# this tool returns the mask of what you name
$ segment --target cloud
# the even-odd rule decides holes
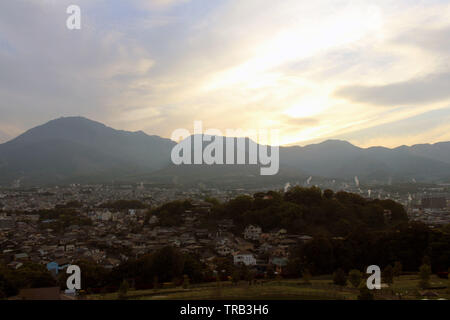
[[[287,117],[283,117],[284,123],[288,125],[296,127],[313,126],[319,124],[320,120],[319,119],[311,118],[296,118],[285,116]]]
[[[448,98],[443,87],[448,84],[448,17],[450,5],[441,1],[380,0],[372,4],[362,0],[346,1],[318,0],[313,2],[293,0],[276,1],[270,0],[225,1],[143,0],[118,1],[102,0],[78,0],[82,13],[82,31],[70,32],[65,28],[66,8],[71,0],[17,0],[0,2],[0,129],[12,136],[30,127],[61,116],[80,115],[96,119],[114,127],[127,130],[141,130],[167,137],[177,128],[192,128],[193,120],[202,120],[207,128],[280,129],[285,142],[291,143],[338,136],[422,114]],[[372,105],[401,106],[396,108],[373,108]]]
[[[121,94],[136,86],[139,81],[147,75],[155,63],[145,50],[122,33],[115,30],[105,30],[97,26],[101,24],[92,13],[102,2],[93,2],[79,1],[82,11],[82,29],[78,31],[70,31],[65,27],[66,7],[70,1],[44,2],[19,0],[14,2],[1,2],[0,9],[2,16],[0,23],[1,37],[8,46],[8,50],[3,50],[0,44],[0,94],[2,98],[0,102],[0,111],[2,115],[0,125],[3,129],[8,123],[16,123],[22,131],[57,117],[68,115],[82,115],[107,121],[109,115],[113,115],[118,107],[115,102],[120,100]]]
[[[138,7],[143,8],[150,10],[164,10],[169,9],[181,4],[189,2],[191,0],[132,0]]]
[[[416,28],[400,35],[395,39],[396,42],[401,43],[407,45],[418,47],[424,50],[428,50],[432,52],[436,52],[444,54],[446,56],[450,56],[450,42],[447,40],[450,39],[450,26],[446,24],[446,26],[438,28],[432,28],[434,29],[426,28],[424,29]]]
[[[402,145],[411,145],[421,143],[434,143],[442,141],[450,141],[450,132],[448,129],[448,124],[450,120],[450,105],[443,108],[417,114],[411,117],[407,117],[396,121],[374,126],[343,135],[340,135],[336,138],[347,140],[359,146],[367,147],[380,145],[378,146],[396,147]]]
[[[344,98],[349,100],[355,102],[387,107],[392,106],[412,105],[437,102],[450,99],[450,73],[444,73],[440,74],[435,74],[420,78],[402,82],[378,86],[348,86],[338,89],[335,93],[336,97]]]

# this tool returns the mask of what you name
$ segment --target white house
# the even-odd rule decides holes
[[[252,240],[256,241],[259,240],[262,230],[259,226],[255,226],[251,225],[247,227],[244,232],[244,238],[248,240]]]
[[[236,254],[233,256],[234,264],[241,264],[241,263],[247,266],[252,266],[256,265],[256,259],[253,255],[252,253],[246,252],[240,252]]]

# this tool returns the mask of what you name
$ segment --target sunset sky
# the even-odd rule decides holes
[[[312,1],[290,0],[7,0],[0,2],[0,142],[4,142],[32,127],[62,116],[84,116],[115,128],[134,131],[139,130],[169,138],[176,128],[193,129],[193,120],[202,120],[205,128],[229,129],[280,129],[282,143],[303,145],[332,138],[343,139],[362,147],[381,145],[390,147],[450,140],[450,0],[382,0],[372,1],[318,0]],[[66,25],[66,9],[71,3],[81,7],[81,30],[67,30]]]

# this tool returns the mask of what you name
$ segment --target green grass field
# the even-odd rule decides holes
[[[181,287],[163,288],[156,290],[129,290],[127,294],[126,298],[132,300],[212,300],[216,299],[233,300],[328,300],[356,300],[360,290],[353,288],[349,285],[343,288],[336,286],[332,283],[331,276],[327,277],[313,278],[310,285],[306,285],[300,280],[274,280],[268,281],[262,284],[250,285],[246,282],[241,282],[235,286],[231,282],[209,283],[195,285],[191,285],[187,290]],[[401,299],[440,299],[438,298],[450,299],[450,295],[447,288],[448,280],[442,279],[435,276],[431,277],[431,288],[425,291],[436,293],[437,297],[424,297],[419,294],[424,291],[418,289],[418,284],[417,275],[403,275],[394,279],[394,283],[391,287],[378,290],[374,290],[375,295],[375,299],[388,300],[395,300],[400,299],[399,294],[401,294]],[[90,295],[86,299],[102,299],[113,300],[118,299],[118,293]]]

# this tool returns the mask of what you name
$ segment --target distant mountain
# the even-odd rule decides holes
[[[0,183],[9,183],[20,178],[25,183],[57,183],[120,179],[135,174],[157,170],[168,164],[167,156],[175,143],[173,141],[156,136],[149,136],[142,132],[131,132],[115,130],[100,123],[79,117],[68,117],[51,121],[41,126],[35,127],[16,138],[0,146]]]
[[[382,147],[360,148],[345,141],[331,140],[302,147],[297,146],[280,148],[280,172],[275,176],[260,176],[260,165],[184,165],[176,166],[171,163],[170,155],[175,142],[161,137],[148,135],[142,132],[131,132],[112,129],[98,122],[79,117],[68,117],[54,120],[30,130],[10,141],[0,145],[0,184],[7,185],[19,180],[23,184],[87,183],[121,181],[140,181],[188,185],[202,183],[212,185],[228,185],[241,186],[277,184],[287,181],[300,181],[310,176],[329,179],[352,179],[357,176],[363,181],[385,183],[389,181],[415,181],[433,182],[450,180],[450,142],[404,146],[392,149]],[[248,151],[249,139],[245,139]],[[203,148],[209,143],[203,142]]]
[[[283,148],[280,152],[281,164],[289,167],[293,166],[311,174],[319,176],[346,179],[356,176],[372,181],[386,182],[390,179],[405,181],[410,181],[414,179],[418,181],[430,181],[447,180],[450,176],[450,141],[431,145],[418,145],[410,147],[404,146],[392,149],[382,147],[360,148],[345,141],[335,140],[328,140],[322,143],[300,147]]]
[[[448,163],[450,162],[450,142],[440,142],[433,144],[419,144],[411,146],[409,149],[413,154],[423,157]],[[404,146],[396,149],[404,148],[402,149],[409,148]]]
[[[205,164],[197,165],[186,164],[178,165],[170,164],[165,168],[140,177],[146,181],[152,181],[166,184],[187,185],[231,186],[238,188],[254,187],[259,188],[276,184],[284,184],[290,179],[295,179],[300,180],[305,178],[306,174],[300,170],[281,167],[277,175],[269,176],[261,176],[261,166],[258,164],[250,164],[249,155],[250,143],[258,151],[260,146],[248,138],[233,138],[235,146],[243,142],[245,147],[245,165],[238,164],[237,150],[234,153],[234,165],[227,164],[227,154],[226,139],[222,139],[223,155],[222,161],[224,165],[209,165]],[[194,137],[198,137],[202,143],[201,150],[205,149],[215,137],[208,136],[208,141],[204,141],[206,135],[194,135],[189,137],[190,141],[191,163],[194,163],[194,143]]]

